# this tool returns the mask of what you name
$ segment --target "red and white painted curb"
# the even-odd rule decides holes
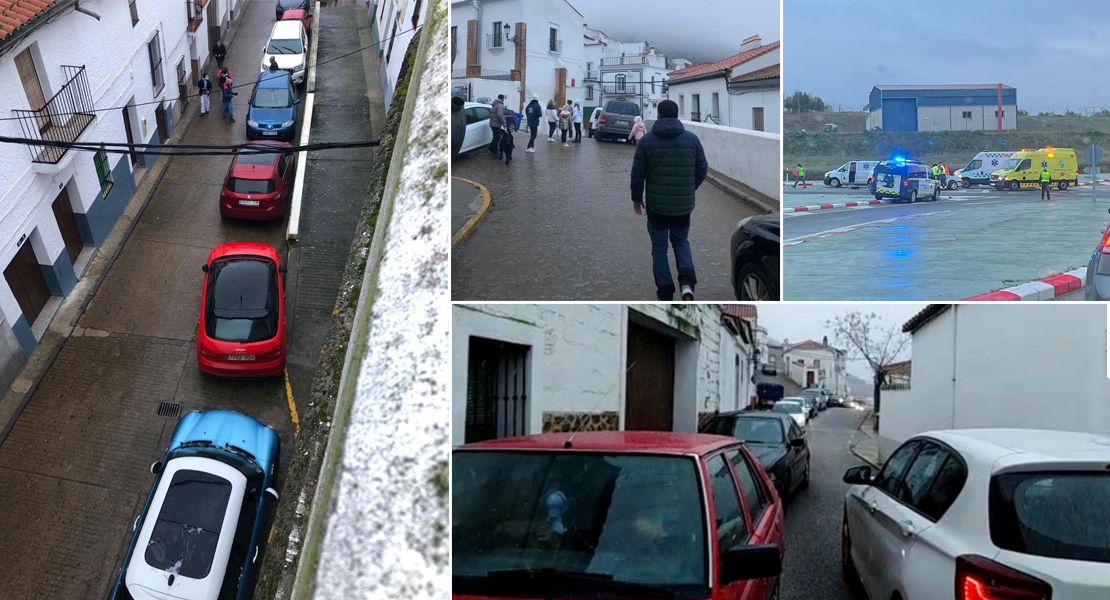
[[[814,183],[807,183],[809,182],[800,184],[801,186],[806,187],[811,187],[815,185]],[[783,182],[783,186],[785,187],[789,187],[793,186],[793,182]]]
[[[783,212],[805,212],[815,210],[837,208],[844,208],[893,203],[892,199],[886,199],[882,200],[872,200],[860,202],[851,202],[803,206],[789,208],[785,208]],[[953,196],[946,195],[944,196],[938,196],[938,199],[946,199],[950,200],[956,198]]]
[[[1093,182],[1087,182],[1077,183],[1076,186],[1085,186],[1090,185],[1093,183],[1095,183],[1110,182],[1110,178],[1106,178],[1108,179],[1103,179],[1097,180]]]
[[[1081,289],[1084,285],[1087,268],[1083,267],[1072,271],[1056,275],[1005,289],[967,298],[966,301],[1032,301],[1049,300]]]

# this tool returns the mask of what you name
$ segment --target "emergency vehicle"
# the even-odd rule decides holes
[[[1015,152],[1008,151],[1004,152],[995,152],[979,152],[965,167],[954,172],[953,176],[961,183],[964,188],[968,188],[972,185],[985,185],[991,183],[990,175],[1001,167]]]
[[[873,193],[876,199],[891,198],[898,202],[906,200],[912,203],[919,199],[937,201],[939,194],[939,182],[931,175],[931,167],[920,161],[897,158],[889,161],[883,161],[874,169],[874,180],[872,186]]]
[[[838,169],[825,173],[824,178],[824,184],[831,187],[838,188],[844,185],[852,187],[861,187],[866,185],[872,176],[874,168],[878,165],[879,161],[850,161],[842,166]]]
[[[1059,190],[1066,190],[1069,186],[1078,184],[1078,171],[1076,155],[1073,149],[1047,147],[1039,150],[1026,149],[1016,153],[1006,160],[1000,169],[991,174],[991,183],[999,190],[1017,190],[1021,188],[1038,188],[1040,184],[1040,174],[1046,167],[1050,174],[1050,181],[1057,186]]]

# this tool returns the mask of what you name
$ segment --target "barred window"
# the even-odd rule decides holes
[[[113,184],[112,173],[108,161],[107,154],[102,151],[98,151],[93,155],[94,163],[101,189],[102,196],[106,196]]]

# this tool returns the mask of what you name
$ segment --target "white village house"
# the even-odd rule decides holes
[[[752,336],[757,319],[756,307],[749,305],[473,305],[453,305],[452,367],[452,440],[456,444],[509,436],[573,430],[643,430],[696,431],[699,420],[716,412],[744,408],[754,402],[753,376],[759,369]]]
[[[376,44],[380,79],[385,102],[385,110],[389,109],[405,55],[417,29],[426,22],[428,6],[433,3],[423,0],[371,0],[366,3],[368,17],[370,21],[372,41]]]
[[[828,344],[828,340],[826,336],[821,342],[809,340],[794,344],[787,344],[784,340],[783,358],[788,377],[803,388],[824,388],[841,397],[845,397],[849,394],[846,367],[846,353]]]
[[[208,61],[213,39],[223,35],[236,7],[232,0],[173,2],[157,0],[91,1],[56,0],[52,2],[16,0],[0,7],[0,86],[8,92],[0,98],[0,136],[69,142],[160,143],[172,135],[200,71]],[[0,145],[0,239],[0,263],[5,273],[0,285],[0,386],[7,386],[36,346],[59,305],[79,281],[95,249],[103,243],[157,156],[134,153],[120,154],[10,143]]]
[[[734,128],[779,133],[781,128],[780,42],[762,45],[759,35],[754,35],[743,41],[737,54],[718,61],[696,64],[667,74],[667,96],[679,104],[679,119],[709,123]]]

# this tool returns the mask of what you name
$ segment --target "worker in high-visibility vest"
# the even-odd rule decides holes
[[[1052,199],[1050,193],[1051,176],[1046,167],[1044,167],[1040,176],[1040,182],[1042,194],[1041,200],[1045,200],[1047,195],[1048,200]]]
[[[800,182],[804,188],[805,184],[804,180],[805,176],[805,172],[804,168],[800,162],[797,168],[796,174],[796,178],[792,187],[796,188]]]

